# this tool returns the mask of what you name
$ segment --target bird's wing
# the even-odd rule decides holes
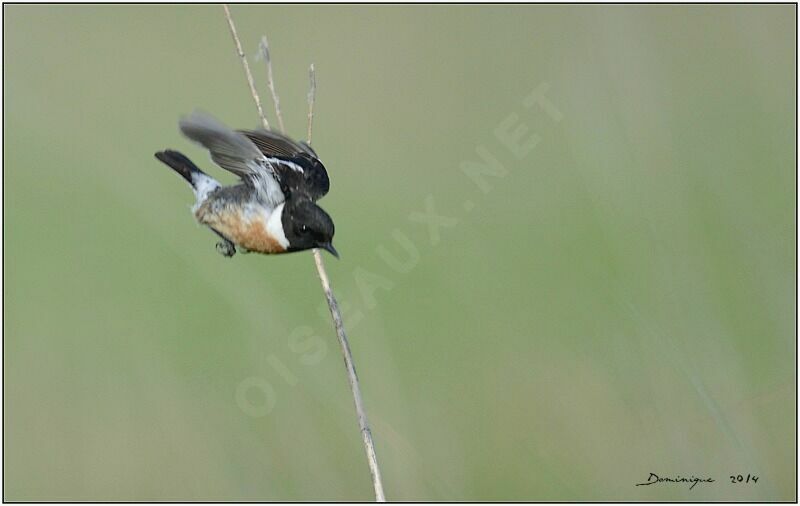
[[[240,132],[247,136],[260,150],[266,157],[279,157],[290,158],[304,153],[312,157],[316,158],[316,153],[305,143],[299,143],[280,133],[262,129],[256,130],[241,130]]]
[[[279,133],[262,129],[258,130],[243,130],[239,132],[247,137],[261,152],[271,164],[285,194],[303,195],[315,201],[326,194],[329,188],[329,181],[326,169],[317,156],[316,152],[307,144],[303,142],[297,142]]]
[[[181,132],[192,140],[200,144],[209,150],[212,160],[224,169],[235,174],[248,184],[252,184],[267,201],[276,205],[286,199],[281,189],[280,177],[275,169],[274,165],[250,139],[241,133],[232,130],[211,116],[202,112],[196,111],[181,119],[179,123]]]

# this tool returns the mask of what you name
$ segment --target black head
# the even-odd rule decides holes
[[[289,242],[288,251],[297,251],[315,248],[325,249],[338,258],[338,254],[332,244],[334,229],[333,221],[327,213],[309,199],[302,198],[300,199],[290,199],[285,203],[281,218],[284,234]]]

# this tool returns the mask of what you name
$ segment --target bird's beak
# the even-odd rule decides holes
[[[320,245],[320,248],[324,249],[330,253],[339,260],[339,255],[337,251],[332,244],[331,242]]]

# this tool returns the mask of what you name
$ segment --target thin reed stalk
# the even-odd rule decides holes
[[[307,132],[307,142],[311,145],[312,139],[312,132],[316,91],[316,74],[314,64],[312,63],[309,68],[309,90],[307,95],[308,107]]]
[[[285,127],[280,107],[279,98],[276,91],[274,83],[272,61],[269,48],[268,41],[266,36],[263,36],[259,45],[259,57],[263,59],[267,68],[267,84],[271,94],[279,127],[281,132],[285,134]]]
[[[259,116],[265,129],[270,129],[269,123],[264,113],[259,96],[256,89],[253,77],[239,38],[231,15],[227,4],[223,4],[226,18],[228,22],[229,28],[235,44],[238,55],[241,59],[245,74],[251,93],[254,99]]]
[[[342,352],[353,399],[373,485],[376,502],[386,502],[385,496],[373,440],[363,401],[359,382],[338,303],[333,292],[320,250],[314,249],[313,254],[317,271],[333,321]],[[228,6],[223,4],[225,14],[238,54],[241,58],[250,89],[264,127],[269,129],[269,124],[262,109],[260,99],[257,92]],[[269,51],[264,36],[261,48],[263,56],[266,60],[268,72],[268,86],[271,92],[280,128],[283,133],[284,127],[277,94],[275,90]],[[308,98],[307,142],[311,144],[316,90],[316,75],[313,63],[309,71],[310,84]]]

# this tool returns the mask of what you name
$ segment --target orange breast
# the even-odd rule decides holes
[[[199,222],[212,228],[236,244],[253,252],[272,254],[285,252],[286,250],[278,241],[267,232],[267,216],[261,213],[253,213],[248,215],[238,208],[233,208],[226,206],[220,210],[212,210],[210,206],[203,205],[196,211],[195,215]]]

